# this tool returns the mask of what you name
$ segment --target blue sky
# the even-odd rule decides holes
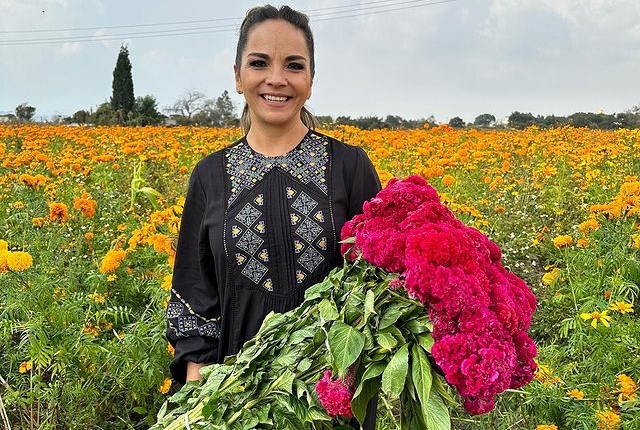
[[[640,0],[323,0],[319,1],[290,1],[289,6],[309,12],[316,40],[316,77],[309,107],[318,115],[380,116],[395,115],[415,119],[433,116],[442,123],[456,115],[470,122],[479,114],[490,113],[501,119],[516,111],[545,115],[566,115],[576,112],[621,112],[640,104]],[[243,101],[234,91],[232,67],[238,26],[247,8],[264,3],[243,1],[187,0],[183,2],[158,0],[0,0],[0,112],[11,112],[24,101],[36,107],[36,116],[71,115],[77,110],[94,108],[110,98],[112,73],[121,44],[129,45],[136,96],[154,94],[161,109],[168,107],[187,90],[198,90],[213,98],[228,90],[239,108]],[[164,37],[146,37],[150,31],[160,32]],[[166,36],[170,30],[191,35]],[[61,43],[49,43],[55,38],[70,38]],[[93,40],[77,41],[78,36]]]

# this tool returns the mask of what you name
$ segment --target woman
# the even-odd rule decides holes
[[[342,264],[338,241],[342,224],[362,210],[362,204],[380,190],[380,182],[365,152],[314,131],[314,119],[304,106],[311,93],[315,68],[313,39],[307,16],[286,6],[279,9],[269,5],[250,9],[241,26],[234,68],[237,91],[245,96],[246,104],[241,118],[246,137],[200,161],[192,172],[183,212],[173,276],[173,286],[167,312],[168,326],[167,337],[176,350],[170,371],[178,382],[200,379],[199,369],[206,364],[223,362],[225,356],[237,353],[245,341],[253,337],[269,311],[286,312],[302,303],[306,289],[324,278],[332,268]]]

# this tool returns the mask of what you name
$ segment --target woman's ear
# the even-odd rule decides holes
[[[235,79],[235,82],[236,90],[238,94],[242,94],[243,92],[242,85],[240,77],[240,73],[239,69],[237,65],[234,65],[233,67]]]

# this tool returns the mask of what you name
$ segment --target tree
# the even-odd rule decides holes
[[[473,124],[478,127],[489,127],[495,125],[496,119],[494,115],[487,113],[483,113],[485,114],[478,115],[475,119]]]
[[[236,126],[239,121],[235,113],[235,107],[226,89],[216,100],[207,98],[205,94],[199,91],[192,90],[188,90],[172,105],[165,110],[178,116],[176,119],[178,123],[186,125],[195,124],[207,126],[222,127]]]
[[[164,116],[157,110],[157,101],[155,97],[151,95],[144,95],[146,96],[136,98],[134,110],[130,115],[129,122],[135,125],[155,125],[159,124],[164,120]]]
[[[191,123],[193,115],[202,110],[204,104],[206,100],[205,94],[201,92],[193,90],[187,90],[175,103],[167,108],[166,111],[181,116],[183,121],[179,121],[177,122]]]
[[[15,113],[18,121],[25,122],[30,122],[33,117],[35,113],[36,109],[35,107],[31,106],[26,103],[23,103],[15,108]]]
[[[228,127],[236,124],[238,119],[235,113],[235,106],[232,101],[227,90],[224,90],[222,94],[217,99],[215,103],[215,109],[219,115],[219,122],[216,126],[224,127]]]
[[[134,91],[131,69],[132,67],[129,58],[129,52],[127,47],[123,45],[120,49],[115,68],[113,72],[111,106],[114,112],[120,112],[122,119],[127,118],[129,113],[133,111],[135,102]]]
[[[536,124],[536,118],[530,113],[521,113],[515,110],[508,118],[508,125],[513,128],[519,129],[523,129],[532,125]]]
[[[450,126],[454,128],[463,128],[465,127],[465,123],[463,119],[457,116],[452,118],[451,118],[448,124]]]
[[[80,110],[75,112],[72,118],[72,121],[79,124],[83,124],[89,122],[90,118],[90,113],[85,110]]]

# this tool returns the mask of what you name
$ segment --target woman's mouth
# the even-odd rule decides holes
[[[272,102],[280,102],[282,103],[287,101],[291,97],[283,96],[277,96],[265,94],[261,96],[266,100]]]

